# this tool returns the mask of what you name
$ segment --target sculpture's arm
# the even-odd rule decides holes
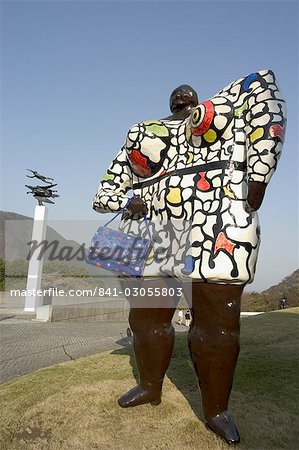
[[[99,185],[98,190],[93,200],[92,206],[94,210],[100,213],[105,213],[116,212],[125,206],[129,198],[126,194],[132,187],[132,173],[127,160],[127,155],[126,146],[124,145],[114,159]]]
[[[248,100],[249,106],[249,112],[247,113],[246,136],[248,175],[248,185],[247,208],[256,210],[261,206],[267,185],[276,169],[281,153],[285,130],[286,122],[286,112],[285,103],[281,94],[276,84],[273,72],[268,72],[267,77],[264,78],[263,83],[251,93]]]
[[[248,186],[248,191],[246,208],[247,212],[249,212],[253,210],[257,211],[260,207],[264,198],[265,193],[267,185],[268,184],[260,182],[254,181],[249,181]]]

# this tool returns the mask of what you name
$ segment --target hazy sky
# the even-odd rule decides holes
[[[168,116],[168,101],[170,93],[178,84],[189,83],[198,91],[201,100],[208,98],[232,81],[254,71],[270,68],[275,72],[288,106],[288,127],[283,156],[268,189],[260,215],[262,241],[256,279],[250,290],[265,289],[296,269],[298,263],[298,1],[137,1],[2,1],[2,89],[1,104],[2,110],[1,209],[32,216],[35,202],[25,191],[26,168],[31,168],[56,179],[61,197],[49,209],[49,219],[69,220],[70,237],[80,241],[81,231],[75,225],[77,220],[103,220],[91,208],[91,202],[99,181],[120,147],[130,126],[138,121]]]

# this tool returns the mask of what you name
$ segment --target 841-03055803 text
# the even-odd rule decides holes
[[[156,287],[127,287],[122,290],[115,288],[98,288],[97,296],[112,297],[116,297],[124,295],[127,297],[169,297],[176,297],[182,295],[182,287],[162,287],[164,288]]]

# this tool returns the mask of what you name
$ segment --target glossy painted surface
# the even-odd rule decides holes
[[[240,313],[240,304],[243,287],[230,285],[208,284],[194,282],[183,286],[185,296],[192,304],[191,312],[192,318],[188,339],[190,354],[201,391],[202,397],[203,414],[206,422],[213,431],[228,443],[238,443],[238,431],[235,425],[231,414],[227,411],[234,373],[239,353]],[[176,304],[179,299],[167,298],[168,308],[159,307],[155,308],[145,308],[147,301],[149,305],[152,299],[144,298],[129,299],[131,306],[129,322],[133,333],[134,350],[136,363],[139,375],[139,384],[121,397],[118,402],[123,408],[136,406],[146,403],[156,405],[160,403],[163,380],[170,362],[174,341],[175,333],[171,322],[176,309]],[[162,287],[168,285],[164,280],[142,281],[139,287],[152,285]],[[130,286],[132,281],[122,281],[122,288]],[[226,411],[225,418],[221,415]]]
[[[244,285],[253,279],[259,244],[260,232],[256,210],[261,206],[267,185],[275,171],[282,147],[286,118],[284,102],[276,84],[273,72],[265,70],[251,74],[231,84],[209,100],[202,102],[194,108],[189,96],[185,97],[185,105],[179,103],[186,93],[171,98],[171,102],[178,102],[179,108],[172,108],[173,115],[165,119],[140,123],[131,128],[125,144],[106,173],[110,180],[101,182],[93,203],[94,209],[100,212],[118,211],[127,201],[126,192],[131,188],[140,198],[132,208],[133,213],[143,212],[147,208],[150,218],[157,217],[161,222],[181,218],[191,225],[194,231],[189,241],[175,230],[166,245],[181,258],[154,267],[150,264],[138,286],[167,286],[167,279],[163,275],[174,275],[177,282],[188,281],[182,284],[185,296],[189,301],[192,317],[188,338],[188,346],[202,396],[203,415],[207,427],[229,444],[237,444],[241,438],[228,407],[235,369],[239,353],[240,305]],[[175,333],[171,323],[179,298],[163,297],[153,308],[151,297],[130,298],[130,324],[134,338],[134,350],[139,376],[139,384],[121,397],[118,404],[123,407],[133,407],[145,403],[160,404],[163,380],[171,358]],[[150,275],[160,275],[155,281],[149,281]],[[140,233],[139,227],[131,228],[134,233]],[[133,281],[125,280],[123,286],[130,285]],[[124,226],[130,228],[129,220]]]
[[[251,74],[232,83],[210,99],[202,102],[194,108],[190,102],[176,114],[165,119],[140,122],[129,130],[125,144],[107,171],[108,180],[102,180],[94,200],[94,208],[100,212],[116,211],[127,201],[126,192],[130,189],[144,201],[155,232],[163,239],[173,258],[164,259],[160,264],[154,264],[149,258],[145,267],[144,276],[174,276],[182,280],[191,279],[212,283],[222,283],[242,285],[251,282],[254,276],[260,241],[260,227],[256,210],[260,206],[266,186],[274,173],[280,156],[285,129],[286,112],[283,98],[277,86],[273,72],[265,70]],[[133,222],[127,222],[122,225],[125,232],[140,235],[143,230]],[[164,231],[171,220],[172,229],[168,234]],[[184,222],[185,230],[181,232],[181,222]],[[182,94],[180,101],[186,97]]]

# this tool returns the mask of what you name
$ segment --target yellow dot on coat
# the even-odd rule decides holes
[[[189,143],[191,136],[191,126],[187,126],[186,129],[186,138]]]
[[[214,142],[216,140],[217,136],[215,131],[211,129],[209,130],[203,135],[206,141],[209,142]]]
[[[260,127],[261,128],[257,128],[250,136],[250,139],[252,143],[256,141],[256,140],[261,138],[264,134],[264,129]]]
[[[175,204],[181,203],[182,200],[181,195],[181,189],[177,187],[175,188],[170,188],[170,192],[167,194],[166,198],[170,203]]]
[[[155,253],[153,249],[152,249],[149,254],[146,261],[146,265],[148,265],[153,262],[155,255]]]
[[[234,193],[228,185],[225,185],[227,186],[223,186],[225,187],[223,188],[225,196],[230,197],[228,198],[236,199],[236,197]]]
[[[191,163],[193,160],[193,153],[192,152],[188,152],[188,157],[187,164]]]

